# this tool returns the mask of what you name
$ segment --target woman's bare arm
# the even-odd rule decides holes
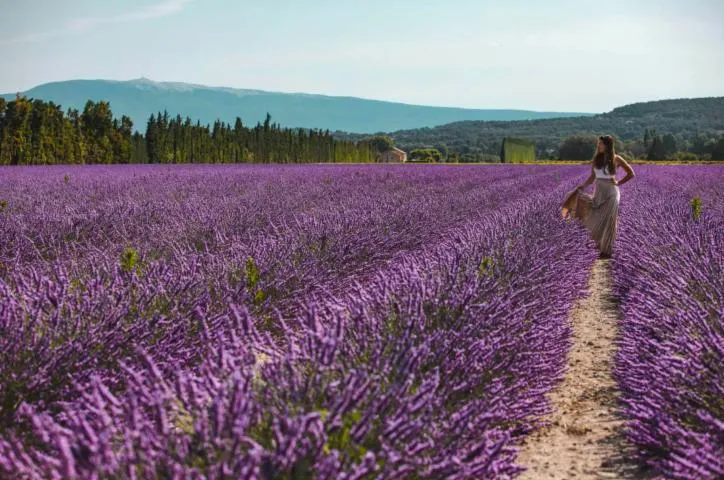
[[[617,185],[621,185],[627,182],[635,177],[635,174],[631,166],[627,163],[623,157],[617,155],[616,158],[618,165],[622,167],[626,173],[626,176],[620,180],[616,182]]]
[[[592,161],[591,166],[591,172],[589,176],[583,184],[580,185],[575,189],[580,190],[585,189],[587,186],[592,184],[595,180],[595,174],[593,170],[594,166]]]

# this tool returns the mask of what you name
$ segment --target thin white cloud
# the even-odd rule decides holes
[[[167,0],[160,3],[144,7],[136,11],[126,13],[108,17],[88,17],[75,19],[68,23],[66,30],[77,31],[87,30],[101,25],[123,23],[150,19],[168,16],[180,12],[191,0]]]
[[[126,23],[137,21],[141,21],[173,15],[183,10],[185,6],[195,0],[164,0],[162,2],[140,8],[134,11],[124,13],[112,16],[102,17],[86,17],[76,18],[69,21],[60,29],[51,31],[31,33],[8,39],[0,39],[0,45],[4,45],[34,42],[69,34],[87,31],[102,25]]]

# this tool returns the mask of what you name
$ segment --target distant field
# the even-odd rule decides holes
[[[588,174],[579,161],[543,165],[429,165],[412,169],[406,165],[98,166],[1,168],[0,182],[0,478],[125,478],[142,471],[141,477],[218,478],[317,478],[487,478],[519,474],[516,446],[548,411],[547,395],[561,378],[572,333],[568,321],[571,306],[582,296],[596,252],[585,230],[560,218],[559,203]],[[613,261],[615,287],[622,300],[622,349],[615,363],[626,400],[631,439],[640,447],[641,459],[665,474],[715,468],[722,432],[720,397],[723,295],[724,167],[712,166],[641,166],[634,181],[622,187],[621,230]]]

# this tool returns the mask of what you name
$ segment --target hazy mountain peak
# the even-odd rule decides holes
[[[129,80],[129,83],[140,84],[148,84],[155,85],[158,83],[146,77],[140,77],[135,79]]]

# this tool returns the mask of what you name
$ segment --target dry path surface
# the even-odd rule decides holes
[[[616,300],[611,294],[611,281],[608,260],[598,259],[593,267],[589,282],[589,295],[577,303],[572,312],[573,342],[568,359],[568,368],[563,381],[550,395],[554,411],[550,419],[551,424],[528,436],[517,461],[528,469],[518,478],[529,479],[559,479],[642,478],[630,459],[632,455],[623,433],[623,421],[620,417],[616,384],[611,375],[619,317]]]

